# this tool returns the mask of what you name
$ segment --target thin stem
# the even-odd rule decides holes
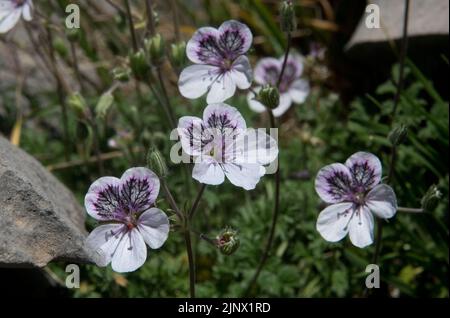
[[[156,32],[155,25],[153,17],[152,0],[146,0],[145,5],[146,3],[147,19],[147,32],[152,36],[154,36]]]
[[[176,127],[176,122],[169,96],[168,95],[163,78],[162,79],[162,74],[160,66],[157,66],[156,69],[157,74],[159,82],[160,82],[162,92],[165,99],[168,116],[169,119],[172,126],[172,128]]]
[[[181,38],[180,35],[180,27],[178,13],[176,0],[170,0],[170,3],[173,14],[173,22],[175,34],[175,38],[176,42],[179,42]]]
[[[72,62],[75,75],[77,80],[79,84],[80,91],[83,91],[83,83],[80,72],[79,68],[79,64],[77,55],[75,43],[72,41],[70,41],[70,46],[72,58]]]
[[[289,31],[287,34],[287,45],[285,53],[281,71],[277,82],[277,87],[279,88],[282,81],[283,76],[286,68],[288,58],[291,46],[291,34]]]
[[[425,212],[424,209],[420,208],[412,208],[402,207],[398,207],[397,210],[398,212],[413,213],[423,213]]]
[[[128,18],[130,32],[132,39],[132,43],[134,52],[137,52],[138,50],[138,43],[136,34],[134,26],[133,17],[132,19],[131,9],[130,5],[129,0],[124,0],[124,4],[126,9],[127,18]]]
[[[202,184],[200,188],[196,198],[189,212],[188,216],[189,220],[193,220],[192,219],[198,207],[200,201],[205,189],[206,189],[206,184]]]
[[[163,178],[161,178],[161,184],[168,200],[169,204],[176,214],[180,220],[181,221],[185,220],[184,219],[183,214],[176,203],[176,202],[171,192],[168,187],[165,179]]]
[[[190,296],[191,298],[195,298],[195,289],[196,275],[194,255],[193,252],[190,232],[188,228],[189,226],[189,222],[190,221],[186,220],[186,227],[184,233],[185,243],[188,256],[189,268],[189,282]]]

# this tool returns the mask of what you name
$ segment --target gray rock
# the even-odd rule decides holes
[[[380,10],[380,29],[370,29],[365,26],[366,14],[363,15],[355,32],[346,47],[349,51],[360,45],[379,43],[384,43],[390,40],[398,40],[402,38],[404,9],[405,0],[373,0],[369,2],[379,6]],[[411,0],[409,11],[408,36],[412,38],[417,38],[443,36],[448,36],[449,32],[449,0]]]
[[[20,149],[10,144],[7,140],[0,136],[0,266],[15,267],[44,266],[53,260],[65,260],[81,263],[93,261],[91,254],[83,245],[87,234],[84,226],[85,212],[68,189],[50,173],[35,159]]]

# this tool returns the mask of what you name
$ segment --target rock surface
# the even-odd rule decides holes
[[[380,29],[371,29],[367,28],[365,23],[367,14],[363,14],[358,26],[351,39],[345,48],[351,50],[359,45],[381,42],[386,42],[389,40],[399,40],[402,36],[405,0],[373,0],[369,2],[379,6],[380,10]],[[423,37],[448,36],[449,32],[449,0],[410,0],[408,32],[409,37]]]
[[[85,212],[68,189],[52,175],[35,159],[20,149],[10,144],[7,140],[0,136],[0,266],[13,267],[44,266],[52,260],[64,260],[83,263],[93,261],[90,252],[84,248],[84,242],[87,234],[84,226]]]

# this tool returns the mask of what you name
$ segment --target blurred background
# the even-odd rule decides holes
[[[381,6],[381,30],[375,35],[364,30],[365,1],[337,0],[296,0],[295,5],[298,27],[293,34],[292,48],[306,57],[304,76],[311,84],[311,93],[304,104],[294,106],[280,118],[279,144],[282,182],[280,215],[271,254],[249,296],[268,297],[364,297],[365,267],[372,261],[375,245],[359,250],[346,239],[338,243],[325,242],[315,229],[318,213],[324,207],[314,189],[314,178],[320,167],[335,162],[344,162],[354,151],[368,151],[379,157],[387,174],[391,145],[387,137],[392,127],[390,122],[397,88],[404,1],[374,1]],[[70,189],[81,204],[90,184],[102,175],[120,176],[130,166],[146,165],[146,153],[150,146],[157,147],[167,160],[170,171],[168,182],[181,207],[192,203],[198,183],[192,179],[187,190],[185,168],[168,161],[172,142],[168,137],[171,130],[160,107],[162,84],[152,77],[149,85],[129,74],[129,54],[133,49],[124,0],[76,1],[35,1],[36,13],[32,22],[18,25],[13,31],[0,36],[0,134],[33,156]],[[394,125],[408,125],[408,137],[399,147],[395,172],[392,182],[400,206],[420,208],[422,199],[431,185],[436,185],[443,195],[438,204],[424,214],[399,213],[384,226],[380,260],[381,288],[369,295],[380,297],[448,297],[448,66],[448,1],[411,1],[403,88]],[[239,230],[241,246],[232,256],[225,256],[201,239],[194,239],[197,262],[198,297],[242,297],[260,259],[272,217],[274,178],[270,175],[263,178],[254,191],[243,191],[226,182],[220,186],[207,188],[193,227],[213,238],[227,225]],[[188,62],[174,55],[173,45],[188,40],[198,27],[205,26],[218,27],[224,20],[235,19],[248,24],[255,38],[249,56],[253,67],[260,58],[282,56],[286,43],[285,35],[279,30],[279,1],[259,0],[231,0],[153,1],[156,30],[164,37],[167,54],[161,66],[164,84],[177,118],[186,115],[201,116],[206,103],[204,99],[186,100],[178,93],[177,75]],[[37,296],[85,297],[184,297],[188,295],[188,263],[182,236],[175,230],[161,249],[150,251],[148,260],[142,268],[130,274],[116,274],[109,268],[81,265],[81,288],[69,290],[64,287],[66,260],[54,261],[42,269],[0,268],[0,278],[12,292]],[[226,101],[240,110],[250,127],[267,127],[269,118],[248,109],[245,91]],[[129,1],[138,43],[148,36],[145,1]],[[77,3],[81,11],[81,28],[76,32],[68,32],[64,26],[66,5]],[[161,195],[158,204],[165,211],[169,207]],[[90,231],[96,223],[88,217],[86,227]],[[114,98],[105,103],[105,94]]]

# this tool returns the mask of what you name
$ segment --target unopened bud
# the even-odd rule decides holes
[[[68,97],[67,102],[68,105],[74,112],[78,117],[85,117],[88,110],[88,106],[85,100],[81,94],[77,92],[75,92]]]
[[[262,87],[257,96],[256,99],[258,101],[268,108],[272,109],[277,108],[280,102],[280,97],[279,92],[277,88],[269,85],[266,85]]]
[[[122,82],[127,82],[130,78],[131,72],[130,68],[126,67],[115,67],[112,72],[114,80],[116,80]]]
[[[157,34],[152,37],[144,41],[144,45],[146,52],[147,55],[150,61],[153,65],[159,65],[163,59],[165,54],[165,51],[164,40],[160,34]]]
[[[230,255],[234,253],[239,247],[240,245],[240,241],[239,236],[237,231],[229,227],[227,227],[217,236],[216,241],[217,246],[223,255]]]
[[[292,32],[296,30],[297,24],[296,20],[295,9],[292,3],[292,1],[283,1],[283,2],[280,9],[280,18],[281,30],[285,32]]]
[[[158,176],[163,178],[163,177],[167,176],[168,170],[165,160],[159,150],[155,148],[150,148],[147,155],[147,164],[149,168],[150,169],[155,172]]]
[[[173,65],[177,68],[181,68],[185,66],[187,61],[186,56],[186,42],[182,41],[180,42],[171,44],[170,59]]]
[[[397,146],[401,144],[405,141],[408,134],[408,127],[404,125],[399,125],[401,126],[396,127],[389,133],[388,138],[391,143],[393,146]]]
[[[442,193],[436,185],[432,185],[428,190],[423,197],[421,201],[422,209],[426,212],[430,212],[434,210],[437,206],[442,197]]]
[[[144,51],[142,49],[135,53],[131,53],[129,57],[131,69],[136,77],[141,80],[146,78],[149,73],[150,69],[146,59]]]
[[[114,101],[114,97],[112,93],[108,91],[101,96],[96,106],[96,112],[97,118],[101,119],[105,118],[108,111],[112,105]]]

